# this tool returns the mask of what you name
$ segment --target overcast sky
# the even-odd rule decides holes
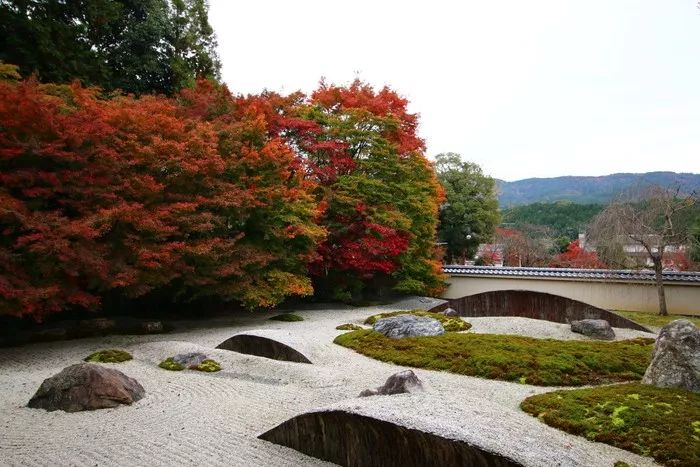
[[[258,93],[264,88],[284,92],[313,90],[321,77],[342,85],[358,77],[376,86],[389,85],[411,101],[410,110],[421,115],[420,135],[426,140],[429,157],[449,150],[481,165],[486,173],[505,180],[566,175],[601,175],[618,172],[643,172],[659,170],[700,173],[700,13],[694,0],[512,0],[426,1],[360,0],[252,0],[248,1],[210,0],[210,20],[218,36],[223,78],[234,93]]]

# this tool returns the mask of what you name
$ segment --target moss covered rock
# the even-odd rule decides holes
[[[195,366],[190,367],[190,369],[198,371],[207,372],[217,372],[221,370],[221,367],[219,363],[211,359],[206,359],[199,364]]]
[[[405,311],[402,311],[383,313],[370,316],[365,320],[365,324],[372,325],[379,319],[401,315],[412,315],[420,317],[429,317],[438,320],[442,325],[446,332],[456,332],[465,331],[471,328],[471,324],[458,317],[447,316],[441,313],[435,313],[422,310],[409,310]]]
[[[88,357],[84,358],[84,361],[94,363],[119,363],[130,360],[133,358],[131,354],[123,350],[113,349],[106,349],[92,353]]]
[[[172,356],[160,362],[159,367],[171,371],[181,371],[188,368],[192,370],[204,372],[217,372],[221,370],[220,364],[214,360],[206,358],[198,363],[187,366],[182,363],[177,361]]]
[[[171,371],[181,371],[185,369],[185,366],[174,361],[173,357],[169,357],[161,362],[158,367]]]

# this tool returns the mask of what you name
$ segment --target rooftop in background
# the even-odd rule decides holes
[[[480,266],[444,265],[443,272],[452,275],[477,276],[489,276],[531,278],[548,278],[564,280],[568,279],[575,280],[614,281],[654,282],[654,271],[632,270],[586,269],[552,268],[514,267]],[[691,282],[700,284],[700,272],[669,272],[662,273],[664,282],[686,283]]]

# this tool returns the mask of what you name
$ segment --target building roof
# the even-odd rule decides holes
[[[491,266],[477,266],[445,265],[442,270],[449,275],[514,277],[533,278],[547,278],[558,279],[616,281],[645,281],[653,282],[655,278],[653,271],[639,270],[582,269],[560,268],[505,267]],[[669,272],[663,272],[663,282],[697,282],[700,286],[700,272]]]

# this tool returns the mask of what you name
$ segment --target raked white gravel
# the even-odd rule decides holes
[[[182,332],[152,336],[117,336],[41,344],[0,350],[0,465],[56,465],[147,466],[198,465],[260,466],[331,465],[300,453],[256,438],[259,434],[296,415],[329,406],[373,416],[455,439],[462,439],[530,466],[612,466],[618,459],[635,466],[655,465],[651,460],[613,447],[561,432],[520,411],[519,403],[527,396],[552,389],[423,370],[415,370],[428,387],[426,393],[356,398],[361,390],[379,385],[402,367],[376,361],[332,343],[337,325],[348,322],[361,323],[368,316],[378,312],[427,306],[426,302],[406,301],[388,306],[360,308],[339,307],[297,311],[306,321],[287,323],[267,320],[273,313],[239,314]],[[133,353],[134,360],[112,366],[137,379],[146,388],[146,398],[130,406],[79,413],[51,412],[26,408],[26,404],[43,380],[98,349],[119,347]],[[213,348],[236,333],[251,331],[297,346],[314,364],[281,362]],[[510,317],[506,318],[470,318],[474,332],[518,333],[535,337],[583,338],[566,331],[567,325]],[[162,359],[185,351],[200,351],[221,362],[223,369],[220,373],[170,372],[156,367]],[[615,329],[619,337],[631,337],[645,333]]]

